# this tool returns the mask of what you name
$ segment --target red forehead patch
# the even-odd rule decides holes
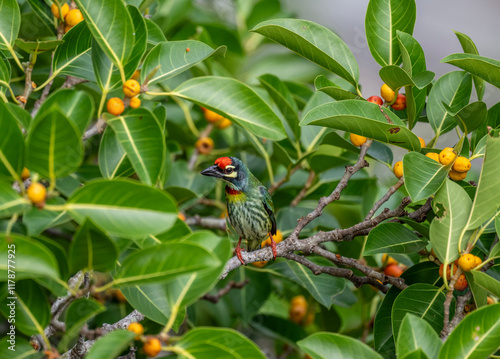
[[[228,157],[221,157],[215,160],[215,164],[221,169],[223,169],[228,165],[232,164],[232,160]]]

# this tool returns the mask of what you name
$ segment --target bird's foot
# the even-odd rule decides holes
[[[271,245],[273,256],[273,260],[276,260],[277,255],[277,251],[276,242],[275,242],[271,233],[269,233],[269,234],[271,241]]]
[[[235,254],[242,264],[246,266],[247,265],[243,259],[241,253],[241,248],[240,246],[242,238],[240,237],[239,241],[238,242],[237,246],[235,250]]]

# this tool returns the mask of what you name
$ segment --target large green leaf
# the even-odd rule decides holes
[[[475,55],[479,55],[479,53],[476,46],[470,37],[465,34],[461,33],[457,31],[454,31],[463,49],[464,53],[472,54]],[[484,80],[474,75],[473,79],[478,99],[481,101],[484,95],[485,91],[485,87]]]
[[[425,71],[421,72],[416,75],[412,76],[411,74],[400,67],[395,65],[389,65],[380,69],[379,73],[380,77],[388,86],[394,90],[397,90],[403,87],[414,86],[418,89],[423,89],[432,82],[435,75],[432,71]]]
[[[18,35],[20,27],[21,17],[19,6],[17,0],[0,0],[0,50],[4,50],[6,49],[12,54],[14,54],[13,46],[16,39]]]
[[[334,33],[328,29],[311,21],[295,19],[274,19],[262,22],[254,27],[252,31],[261,34],[282,45],[311,61],[336,74],[343,78],[352,84],[357,88],[359,79],[359,69],[355,59],[352,53],[345,43]]]
[[[437,358],[440,349],[442,345],[442,343],[439,337],[430,324],[421,318],[409,313],[403,318],[400,328],[397,345],[397,355],[401,358],[410,353],[418,349],[420,349],[426,354],[429,359],[433,359]]]
[[[5,233],[0,233],[0,278],[8,278],[8,269],[13,269],[8,267],[8,259],[15,260],[15,279],[18,280],[29,278],[38,278],[42,277],[59,278],[58,265],[53,253],[43,245],[34,240],[16,234],[12,234],[6,237]]]
[[[357,99],[362,98],[357,94],[347,90],[340,87],[336,84],[323,75],[320,75],[315,78],[314,83],[315,87],[317,91],[321,91],[325,93],[336,100]]]
[[[165,143],[162,127],[153,114],[148,109],[142,108],[138,108],[128,112],[126,115],[117,117],[109,116],[105,118],[107,123],[112,127],[118,141],[125,152],[139,178],[145,183],[149,185],[154,185],[157,181],[164,161]]]
[[[23,223],[27,228],[29,236],[40,234],[43,230],[57,226],[70,221],[71,219],[66,211],[42,209],[42,210],[34,206],[30,206],[32,208],[23,215]],[[46,204],[51,205],[63,205],[66,201],[60,197],[53,197],[46,200]]]
[[[453,116],[463,132],[469,133],[473,131],[484,124],[487,118],[487,107],[485,103],[481,101],[476,101],[478,102],[473,102],[458,110],[459,111],[454,111],[446,105],[443,106],[447,109],[449,114]]]
[[[325,126],[357,134],[383,142],[411,150],[416,151],[420,151],[420,143],[417,136],[407,129],[397,115],[388,110],[383,111],[378,105],[366,101],[358,100],[343,100],[345,101],[331,102],[319,106],[309,111],[300,123],[301,126],[310,125]]]
[[[412,253],[417,251],[426,246],[426,242],[421,239],[411,230],[398,223],[384,223],[377,226],[372,230],[370,232],[363,253],[365,255],[371,255],[381,253]]]
[[[383,357],[374,351],[364,343],[354,338],[335,333],[317,332],[298,342],[297,345],[310,356],[314,359],[324,359],[333,358],[356,359],[361,358],[374,359],[378,359]]]
[[[280,140],[286,138],[286,132],[281,121],[264,100],[248,86],[236,80],[229,78],[207,76],[195,78],[184,82],[169,94],[184,98],[210,109],[234,121],[248,131],[256,135],[273,140]]]
[[[479,271],[471,271],[472,274],[476,285],[493,294],[497,296],[500,296],[500,282],[496,279],[483,272]]]
[[[97,339],[95,343],[91,348],[85,357],[87,359],[104,359],[115,358],[119,356],[121,352],[125,350],[129,345],[132,341],[136,334],[130,331],[120,329],[109,333]]]
[[[87,216],[97,225],[105,230],[110,235],[122,236],[126,238],[136,238],[145,236],[149,234],[157,234],[165,231],[173,225],[177,217],[177,211],[175,203],[166,193],[134,181],[121,179],[113,180],[99,180],[91,182],[73,194],[64,207],[77,222],[82,223]]]
[[[5,103],[4,105],[7,111],[15,118],[18,123],[22,128],[26,129],[28,128],[30,124],[32,119],[30,114],[28,111],[13,103]]]
[[[17,191],[13,189],[11,183],[7,182],[0,181],[0,218],[4,218],[12,216],[14,214],[21,214],[27,211],[32,207],[31,202],[27,199],[21,196]]]
[[[122,82],[126,81],[124,66],[132,52],[135,42],[135,37],[140,35],[134,33],[134,25],[131,17],[124,3],[120,0],[108,0],[104,2],[93,0],[75,0],[83,15],[87,25],[93,36],[101,48],[119,69],[121,76]]]
[[[35,350],[32,346],[29,341],[20,336],[15,338],[15,351],[12,350],[12,344],[8,341],[10,341],[10,337],[6,334],[0,341],[0,357],[4,358],[15,359],[38,359],[42,358],[42,353]]]
[[[446,180],[444,184],[438,192],[432,202],[432,207],[436,216],[431,222],[430,231],[430,239],[433,248],[439,260],[444,263],[449,263],[459,257],[459,250],[464,249],[464,245],[460,243],[460,239],[463,228],[466,226],[472,205],[472,201],[467,193],[461,186],[450,180]]]
[[[15,45],[22,50],[30,54],[37,54],[55,49],[57,46],[63,43],[63,40],[51,40],[39,41],[41,40],[33,41],[27,41],[20,39],[16,39]]]
[[[19,181],[21,180],[20,175],[23,169],[24,155],[24,139],[20,128],[15,118],[4,103],[0,103],[0,127],[2,130],[2,136],[0,136],[0,176],[2,176]]]
[[[134,170],[129,160],[125,151],[121,146],[112,128],[107,126],[101,138],[101,142],[99,148],[99,168],[103,177],[108,179],[112,179],[116,177],[126,177],[132,174]]]
[[[43,1],[33,0],[27,0],[27,1],[33,10],[33,11],[38,18],[44,23],[47,28],[52,28],[55,33],[54,24],[54,17],[52,13],[51,12],[50,7],[47,3]]]
[[[192,359],[233,358],[235,359],[240,358],[265,359],[266,357],[258,346],[242,334],[233,329],[209,327],[199,327],[188,331],[175,346],[187,353],[183,356]]]
[[[81,141],[80,130],[62,111],[58,104],[54,104],[34,120],[29,130],[27,141],[27,167],[32,171],[37,172],[41,175],[48,178],[52,181],[59,177],[63,177],[69,174],[78,168],[83,158],[83,146]]]
[[[434,83],[429,95],[427,106],[427,114],[429,122],[437,137],[453,129],[456,125],[455,121],[443,105],[443,103],[447,105],[455,111],[468,105],[472,89],[472,77],[467,73],[459,71],[454,71],[446,74],[441,77]]]
[[[486,148],[485,157],[478,184],[478,189],[477,189],[469,219],[467,229],[473,229],[478,227],[488,219],[493,216],[500,206],[500,192],[493,189],[497,186],[500,175],[500,137],[492,137],[488,136],[486,142]]]
[[[122,264],[117,271],[113,281],[116,286],[129,286],[138,284],[170,282],[184,275],[191,274],[190,280],[194,280],[198,274],[212,270],[222,264],[218,257],[203,246],[191,243],[165,243],[134,252],[122,261]]]
[[[410,313],[427,321],[437,333],[440,333],[443,327],[444,319],[444,311],[443,307],[446,296],[442,290],[430,284],[419,283],[411,285],[400,293],[394,302],[392,310],[392,324],[393,332],[397,343],[398,339],[399,329],[406,314]],[[450,307],[451,315],[452,318],[455,305],[454,298]]]
[[[30,280],[16,281],[14,290],[10,289],[7,291],[6,285],[2,289],[3,300],[1,302],[0,310],[5,317],[9,317],[14,308],[15,314],[15,322],[12,322],[15,326],[17,330],[26,335],[43,334],[45,327],[49,324],[50,318],[50,308],[46,297],[41,287],[36,283]],[[10,306],[11,302],[15,302],[14,307]]]
[[[441,62],[450,64],[460,68],[488,82],[494,86],[500,89],[500,61],[478,55],[465,53],[455,53],[447,56],[441,60]]]
[[[187,70],[201,61],[219,52],[223,54],[226,48],[222,47],[214,49],[202,42],[193,40],[162,42],[158,44],[149,52],[144,61],[141,71],[141,82],[144,82],[151,72],[156,71],[147,84],[151,84],[150,85],[167,79]]]
[[[85,219],[83,223],[75,234],[69,248],[69,262],[71,266],[71,272],[75,273],[79,270],[83,269],[104,272],[111,270],[115,266],[118,255],[118,250],[114,242],[99,228],[89,219]]]
[[[397,37],[398,30],[412,35],[416,17],[416,5],[414,0],[405,1],[395,0],[370,0],[367,8],[365,20],[365,29],[367,41],[370,51],[375,61],[382,66],[393,65],[399,65],[402,59]]]
[[[403,158],[403,167],[405,183],[405,186],[413,202],[414,202],[427,198],[437,192],[446,179],[449,169],[434,160],[419,153],[412,152],[407,154]]]
[[[500,337],[500,321],[497,319],[500,318],[500,304],[494,304],[474,311],[466,316],[451,333],[442,347],[438,357],[441,359],[479,359],[486,358],[493,354],[499,349]]]

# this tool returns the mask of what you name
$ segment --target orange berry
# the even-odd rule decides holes
[[[455,159],[456,155],[451,147],[445,147],[439,154],[439,159],[440,163],[446,166],[452,163]]]
[[[200,154],[210,154],[214,147],[214,143],[212,139],[208,137],[202,137],[196,141],[195,146]]]
[[[452,169],[449,173],[449,176],[452,180],[457,181],[465,179],[467,175],[467,172],[457,172],[453,170]]]
[[[426,146],[426,144],[423,138],[419,137],[418,138],[419,140],[422,148],[425,148]]]
[[[302,305],[307,307],[307,301],[303,295],[297,295],[299,296],[294,296],[291,300],[291,305]]]
[[[395,264],[389,264],[384,270],[384,274],[388,276],[396,277],[400,277],[403,272],[403,270],[399,265]]]
[[[367,101],[370,102],[374,103],[378,105],[382,105],[383,103],[383,101],[381,97],[377,96],[372,96],[368,98]]]
[[[216,123],[217,128],[220,129],[224,129],[230,126],[231,126],[232,122],[228,119],[223,117],[220,121]]]
[[[266,261],[259,261],[255,262],[252,262],[251,264],[256,267],[261,268],[265,266],[268,262]]]
[[[136,80],[140,77],[140,75],[141,71],[139,70],[135,70],[135,71],[132,76],[131,79]]]
[[[387,84],[383,84],[380,90],[381,97],[386,101],[390,103],[391,102],[393,101],[395,93]]]
[[[293,298],[292,298],[289,312],[289,316],[290,320],[298,324],[302,323],[307,313],[308,308],[308,304],[304,297],[300,295]]]
[[[45,201],[47,193],[46,190],[45,186],[37,182],[36,183],[32,183],[28,189],[27,188],[27,193],[28,197],[32,203],[37,204],[43,203]]]
[[[114,297],[120,302],[124,303],[127,302],[126,298],[121,291],[121,290],[118,289],[113,292]]]
[[[21,176],[22,180],[24,181],[30,177],[30,172],[25,166],[22,171]]]
[[[495,304],[495,300],[492,298],[488,296],[487,297],[487,303],[488,305],[493,304]]]
[[[466,278],[464,274],[461,274],[457,280],[455,284],[454,289],[458,291],[462,291],[466,289],[468,287],[468,283]]]
[[[141,104],[141,100],[138,97],[134,97],[130,99],[129,105],[130,107],[136,109],[134,108],[139,108]]]
[[[113,115],[118,116],[122,114],[125,108],[123,101],[119,98],[115,97],[110,99],[109,99],[107,103],[107,110],[109,113]]]
[[[69,10],[69,11],[65,17],[65,21],[67,25],[72,26],[74,26],[84,20],[83,16],[80,10],[78,9],[71,9],[73,10]]]
[[[51,11],[54,16],[58,19],[60,19],[60,15],[58,6],[54,3],[53,3],[51,7]],[[62,17],[65,18],[69,11],[69,5],[66,3],[64,3],[61,7],[61,9]]]
[[[185,221],[186,219],[185,215],[183,213],[179,212],[177,216],[180,220]]]
[[[447,280],[450,280],[451,278],[452,273],[451,272],[451,265],[448,265],[447,268]],[[444,264],[441,264],[439,271],[439,275],[443,278],[444,268],[443,270]],[[457,265],[455,264],[453,264],[453,275],[455,274],[458,269]]]
[[[463,270],[463,271],[468,272],[475,267],[476,260],[474,255],[469,253],[461,256],[457,261],[458,266]]]
[[[392,264],[398,264],[398,261],[396,260],[392,257],[387,254],[383,254],[382,257],[382,264],[384,267],[388,266]]]
[[[401,161],[399,161],[394,164],[394,166],[393,171],[396,177],[399,178],[403,177],[403,162]]]
[[[215,123],[221,121],[223,118],[224,117],[210,110],[203,107],[200,108],[203,110],[206,121],[210,123]]]
[[[135,322],[128,324],[127,330],[128,330],[136,334],[135,339],[135,340],[139,340],[141,335],[144,333],[144,329],[142,325],[139,323]]]
[[[471,167],[471,163],[470,162],[467,158],[460,156],[455,160],[455,161],[452,168],[453,168],[454,171],[459,172],[465,172],[469,171]]]
[[[480,257],[476,256],[474,256],[475,262],[474,268],[482,264],[482,259]]]
[[[315,318],[315,313],[310,311],[307,316],[306,320],[305,321],[305,325],[307,326],[313,323]]]
[[[367,138],[363,136],[351,133],[350,135],[350,139],[353,145],[358,146],[358,147],[364,144],[367,140]]]
[[[67,33],[72,27],[73,29],[73,26],[65,25],[64,28],[64,33]]]
[[[434,160],[439,163],[440,162],[439,159],[439,154],[434,152],[430,152],[425,155],[425,156],[430,158]]]
[[[161,349],[161,345],[160,341],[156,338],[149,338],[144,344],[143,349],[145,353],[148,357],[154,357],[158,355],[160,353]]]
[[[126,96],[131,98],[137,96],[140,92],[141,88],[139,82],[133,79],[130,79],[125,82],[123,86],[123,91],[125,95]]]
[[[280,230],[277,230],[276,234],[273,237],[274,240],[276,244],[282,241],[283,240],[283,236]],[[263,248],[266,246],[271,246],[271,240],[269,236],[261,243],[261,248]]]
[[[406,96],[402,94],[398,94],[397,98],[395,102],[391,107],[396,110],[404,110],[406,107]]]

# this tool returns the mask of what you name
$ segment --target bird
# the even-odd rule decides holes
[[[237,257],[243,265],[246,265],[241,254],[241,243],[242,239],[247,239],[247,251],[250,252],[259,249],[262,241],[269,236],[271,240],[271,246],[274,260],[276,259],[277,253],[276,244],[273,238],[276,233],[276,222],[272,198],[267,189],[250,171],[246,165],[239,159],[235,157],[220,157],[215,160],[215,164],[201,171],[202,175],[213,177],[222,180],[226,183],[225,190],[225,195],[229,221],[239,236],[239,240],[235,252]]]

